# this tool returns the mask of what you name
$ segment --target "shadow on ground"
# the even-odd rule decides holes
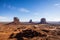
[[[32,30],[22,30],[24,31],[17,33],[14,37],[14,34],[12,33],[9,38],[11,39],[16,38],[18,40],[24,40],[23,37],[28,38],[39,37],[43,37],[47,36],[47,35],[39,33],[39,32]]]

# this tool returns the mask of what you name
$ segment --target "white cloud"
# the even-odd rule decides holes
[[[10,22],[11,21],[8,17],[0,16],[0,22]]]
[[[60,19],[57,17],[47,17],[47,19],[46,17],[47,21],[60,21]]]
[[[24,8],[19,8],[21,9],[17,9],[21,12],[27,12],[25,13],[31,12],[29,10]]]
[[[11,5],[7,5],[5,2],[3,5],[4,8],[12,9],[16,9],[17,8]]]
[[[53,6],[60,7],[60,4],[53,4],[55,5]]]
[[[7,17],[0,16],[0,19],[6,19]]]
[[[31,11],[25,8],[18,8],[9,4],[9,5],[5,3],[3,5],[4,8],[13,9],[18,11],[27,13]]]
[[[27,9],[25,8],[16,8],[16,7],[11,5],[7,5],[5,2],[3,5],[4,8],[12,9],[16,9],[18,11],[23,12],[27,12],[25,13],[31,12]]]
[[[16,9],[16,7],[9,5],[7,5],[7,8],[12,9]]]

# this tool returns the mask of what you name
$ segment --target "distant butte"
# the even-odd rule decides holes
[[[29,23],[32,23],[32,19],[30,19]]]
[[[16,17],[14,17],[14,21],[12,21],[16,24],[20,23],[18,18]]]
[[[45,18],[41,18],[41,20],[40,24],[47,24],[46,19]]]
[[[47,23],[45,18],[41,18],[41,21],[39,23],[35,23],[31,21],[33,20],[31,18],[29,22],[20,22],[18,18],[19,17],[14,17],[13,20],[14,21],[6,24],[9,25],[16,25],[23,24],[21,25],[26,24],[49,24]]]
[[[16,25],[20,24],[20,22],[18,18],[16,17],[14,17],[13,22],[8,23],[7,25],[13,24],[11,25]]]

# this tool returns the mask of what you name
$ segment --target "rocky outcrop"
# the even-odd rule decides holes
[[[47,24],[46,19],[45,18],[41,18],[41,20],[40,24]]]
[[[14,17],[14,21],[12,21],[16,24],[20,23],[18,18],[16,17]]]
[[[14,17],[13,20],[14,21],[7,24],[8,25],[14,25],[21,24],[18,18],[16,17]]]
[[[32,19],[30,19],[29,23],[32,23]]]

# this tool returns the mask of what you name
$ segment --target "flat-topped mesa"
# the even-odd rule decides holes
[[[41,20],[40,24],[47,24],[46,19],[45,18],[41,18]]]
[[[18,18],[16,17],[15,16],[13,20],[15,21],[12,21],[16,24],[20,23]]]

